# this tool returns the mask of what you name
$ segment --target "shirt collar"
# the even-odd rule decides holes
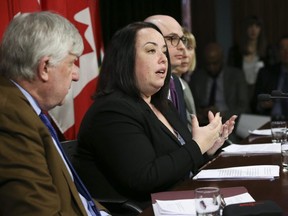
[[[11,80],[19,89],[23,94],[29,102],[33,108],[34,110],[37,114],[38,116],[41,112],[41,110],[38,104],[32,96],[23,88],[17,83],[15,81]]]

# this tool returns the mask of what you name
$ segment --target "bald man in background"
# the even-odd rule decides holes
[[[232,115],[239,115],[242,113],[248,112],[249,105],[249,101],[247,84],[245,80],[244,72],[242,70],[224,65],[224,55],[222,47],[216,43],[210,43],[205,47],[204,56],[204,63],[203,67],[192,74],[189,85],[193,93],[197,111],[197,116],[200,124],[204,125],[208,123],[207,114],[208,110],[214,111],[212,113],[220,112],[224,122]]]
[[[182,85],[179,78],[173,72],[177,66],[180,66],[184,53],[185,45],[187,40],[184,36],[181,25],[176,21],[173,17],[165,15],[154,15],[147,18],[143,21],[152,23],[156,25],[161,31],[166,41],[168,48],[169,53],[172,72],[170,87],[169,99],[171,99],[177,109],[181,119],[187,125],[188,121],[187,120],[186,106],[185,103],[183,90]],[[172,89],[172,85],[174,85],[176,90],[178,103],[174,101],[171,96]]]

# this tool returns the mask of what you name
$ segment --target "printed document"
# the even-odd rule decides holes
[[[280,167],[277,165],[256,165],[254,166],[243,166],[226,168],[218,169],[205,169],[200,171],[197,175],[192,178],[195,180],[210,180],[229,179],[233,180],[233,179],[237,180],[242,179],[273,179],[279,177]]]
[[[223,147],[223,152],[221,152],[221,155],[237,155],[256,154],[280,154],[281,152],[281,143],[266,143],[262,144],[232,144],[224,148]]]

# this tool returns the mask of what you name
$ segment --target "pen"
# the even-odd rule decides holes
[[[200,206],[204,209],[206,209],[206,205],[204,201],[202,199],[200,202]]]

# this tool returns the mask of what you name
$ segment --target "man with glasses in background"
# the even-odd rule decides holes
[[[184,37],[181,25],[176,21],[173,17],[165,15],[153,15],[148,17],[143,21],[149,22],[154,24],[160,29],[166,40],[168,48],[170,58],[170,62],[172,71],[172,74],[170,82],[170,88],[169,97],[176,107],[183,122],[187,125],[186,106],[185,107],[184,95],[182,85],[179,79],[173,72],[177,66],[181,65],[181,61],[184,53],[185,45],[187,41],[186,37]]]

